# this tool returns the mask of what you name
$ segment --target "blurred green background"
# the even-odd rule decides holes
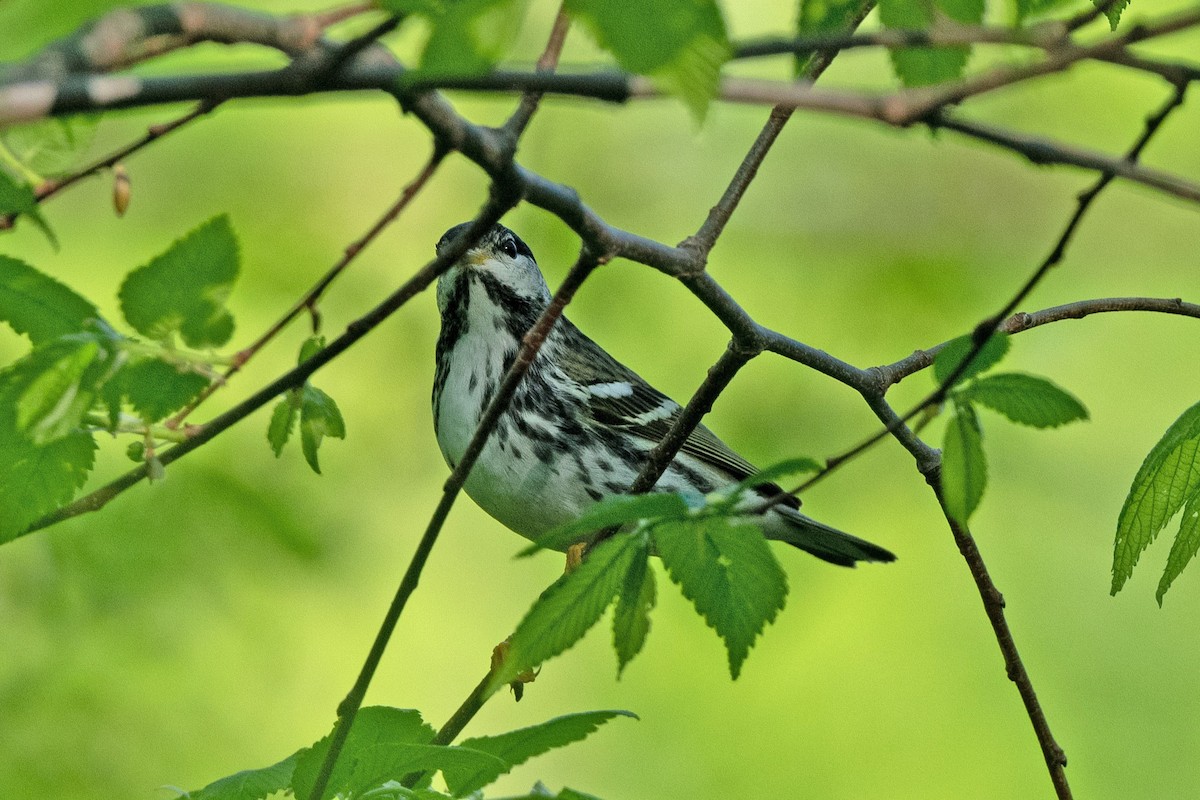
[[[430,293],[407,306],[314,380],[340,402],[350,435],[322,449],[323,476],[312,475],[294,446],[276,461],[266,444],[264,411],[102,511],[0,547],[0,798],[167,798],[237,770],[269,764],[327,732],[448,474],[433,438],[429,402],[437,313]],[[514,770],[491,793],[519,793],[538,779],[615,799],[664,797],[1007,798],[1051,795],[1041,755],[962,560],[911,458],[889,441],[805,496],[809,513],[896,550],[899,563],[846,572],[780,547],[792,590],[787,607],[732,684],[720,642],[665,579],[647,648],[618,682],[605,625],[546,667],[521,704],[498,695],[467,731],[492,734],[580,709],[629,708],[641,716]],[[1196,321],[1151,315],[1106,315],[1021,334],[1006,367],[1048,375],[1086,401],[1093,421],[1044,434],[983,419],[992,478],[974,527],[1052,726],[1070,759],[1068,775],[1081,798],[1188,797],[1200,780],[1200,700],[1194,690],[1200,567],[1185,573],[1159,610],[1152,596],[1169,544],[1153,546],[1122,596],[1107,595],[1115,516],[1142,457],[1176,416],[1200,397]],[[713,254],[710,270],[758,320],[861,366],[886,363],[966,331],[1010,295],[1049,248],[1090,175],[1039,168],[957,137],[799,113],[786,129]],[[427,132],[383,97],[237,102],[129,160],[134,199],[125,219],[112,216],[107,178],[92,180],[44,206],[63,243],[56,253],[28,223],[0,240],[0,249],[58,276],[120,319],[114,296],[121,277],[205,219],[228,210],[242,243],[243,274],[231,300],[241,347],[278,316],[388,204],[429,153]],[[619,107],[550,98],[521,145],[522,164],[574,187],[609,222],[672,243],[697,228],[767,116],[765,109],[715,105],[701,127],[672,100]],[[439,725],[484,673],[490,651],[563,566],[558,555],[512,560],[522,542],[462,498],[455,509],[369,694],[369,702],[417,708]],[[1095,206],[1064,264],[1041,285],[1027,310],[1102,295],[1196,296],[1199,209],[1118,182]],[[570,316],[616,355],[679,399],[690,394],[727,341],[722,328],[682,287],[642,266],[618,261],[601,270],[572,304]],[[756,463],[837,452],[875,429],[874,417],[845,386],[767,355],[747,368],[715,407],[709,424]],[[970,103],[969,115],[1119,153],[1169,89],[1140,75],[1088,65]],[[477,168],[454,156],[409,211],[356,263],[321,305],[331,335],[426,262],[440,233],[477,211],[486,184]],[[113,3],[0,3],[0,59],[18,59]],[[558,220],[524,206],[505,220],[530,243],[553,284],[574,258],[577,242]],[[1200,103],[1188,102],[1146,152],[1147,162],[1196,178]],[[306,331],[296,326],[204,410],[214,414],[289,367]],[[734,37],[790,30],[794,9],[785,1],[726,5]],[[832,86],[892,86],[885,54],[858,52],[839,58],[825,80]],[[278,62],[254,49],[202,46],[153,68],[191,70]],[[102,154],[184,109],[115,113],[100,126],[91,153]],[[516,57],[535,58],[556,6],[538,0],[528,16]],[[501,122],[514,100],[456,95],[451,99],[475,121]],[[116,442],[103,451],[96,484],[129,466]],[[585,34],[572,32],[564,61],[579,64],[597,57]],[[738,67],[740,73],[785,78],[791,66],[783,59]],[[1195,54],[1200,38],[1191,34],[1155,45],[1159,53]],[[894,390],[901,407],[930,388],[924,374]],[[245,3],[281,12],[325,7],[299,1]],[[1131,13],[1148,17],[1180,6],[1137,0]],[[418,52],[419,29],[395,41],[402,58]],[[6,360],[22,346],[11,334],[0,340]],[[977,54],[973,66],[1021,53]]]

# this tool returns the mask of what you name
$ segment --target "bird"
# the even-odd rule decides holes
[[[627,492],[651,449],[664,437],[682,407],[608,353],[563,316],[553,326],[471,470],[463,488],[481,509],[513,531],[535,542],[551,529],[577,519],[596,501]],[[521,347],[522,339],[551,301],[550,290],[529,246],[509,228],[496,223],[439,277],[436,292],[441,324],[436,346],[432,399],[435,434],[440,449],[451,470],[459,463],[486,408]],[[770,482],[749,489],[751,496],[783,498],[764,513],[748,515],[769,539],[785,542],[828,562],[849,567],[861,562],[890,562],[896,558],[889,550],[800,514],[800,500]],[[756,468],[701,424],[690,435],[653,490],[706,495],[756,474]],[[439,257],[472,223],[450,227],[435,246]]]

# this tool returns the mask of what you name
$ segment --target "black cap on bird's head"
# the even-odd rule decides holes
[[[470,248],[469,252],[475,250],[500,252],[512,258],[522,255],[536,262],[532,252],[525,242],[510,229],[500,224],[496,224],[480,238],[474,247]],[[472,226],[473,222],[464,222],[450,228],[440,238],[436,246],[436,253],[440,255],[459,236],[465,233]]]
[[[452,289],[464,281],[479,280],[490,289],[489,294],[494,299],[507,296],[516,302],[530,302],[541,307],[550,300],[550,293],[530,248],[512,231],[503,225],[495,224],[438,279],[439,305],[445,310]],[[443,255],[458,238],[467,233],[474,223],[466,222],[452,227],[443,234],[436,247],[437,255]]]

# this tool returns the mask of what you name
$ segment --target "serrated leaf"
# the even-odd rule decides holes
[[[86,320],[100,318],[97,309],[88,301],[63,284],[22,261],[0,255],[0,320],[9,324],[17,333],[26,335],[34,345],[68,334],[83,331]]]
[[[82,431],[74,431],[43,445],[36,445],[8,431],[0,431],[0,543],[16,538],[32,523],[70,501],[93,467],[96,446],[91,435]]]
[[[592,505],[577,519],[554,528],[542,536],[535,543],[518,552],[518,557],[526,557],[543,549],[564,550],[570,545],[582,540],[589,534],[614,526],[620,526],[646,519],[680,516],[689,510],[686,501],[678,494],[652,492],[638,495],[616,495],[605,498]]]
[[[290,788],[295,767],[302,750],[273,765],[264,768],[242,771],[217,780],[200,789],[186,794],[187,800],[263,800],[274,794],[282,792]]]
[[[307,384],[301,389],[300,422],[301,446],[306,460],[315,473],[320,474],[318,451],[325,436],[344,439],[346,434],[344,421],[335,401],[327,394],[313,386]]]
[[[756,526],[721,517],[701,517],[691,520],[662,522],[652,529],[653,542],[671,578],[725,643],[728,653],[731,676],[736,679],[752,645],[759,634],[784,606],[787,590],[786,576],[771,551],[760,529]]]
[[[526,614],[510,638],[508,652],[500,666],[494,671],[488,690],[489,694],[513,680],[525,670],[534,668],[572,646],[595,624],[617,595],[633,560],[645,552],[646,538],[644,533],[635,532],[612,537],[597,545],[577,568],[562,576],[543,592]]]
[[[1017,373],[1004,373],[979,378],[958,394],[963,400],[985,406],[1004,415],[1014,422],[1039,428],[1057,427],[1077,420],[1087,420],[1088,411],[1079,400],[1047,379],[1035,376]]]
[[[131,326],[148,338],[162,340],[178,333],[187,345],[194,348],[218,347],[226,343],[232,335],[234,323],[224,304],[239,271],[238,245],[227,215],[220,215],[210,220],[177,241],[167,250],[127,276],[119,292],[122,311]]]
[[[975,25],[982,21],[984,6],[982,0],[879,0],[880,19],[886,28],[908,30],[926,30],[935,24],[939,16],[944,16],[956,22]],[[906,86],[919,86],[939,83],[960,78],[970,55],[970,48],[966,46],[896,48],[891,51],[891,57],[896,74]]]
[[[18,182],[2,169],[0,169],[0,215],[19,214],[28,217],[46,236],[54,248],[58,248],[58,239],[42,215],[34,192],[33,188],[26,184]]]
[[[1186,502],[1191,502],[1200,489],[1200,404],[1196,404],[1185,411],[1168,429],[1147,455],[1136,476],[1119,515],[1114,547],[1112,594],[1116,594],[1129,578],[1141,554]]]
[[[156,422],[181,409],[198,396],[210,383],[209,378],[190,370],[181,370],[180,366],[155,358],[134,361],[124,366],[115,379],[119,384],[123,395],[137,414],[147,422]]]
[[[655,77],[664,88],[680,95],[695,114],[702,117],[708,103],[716,94],[721,66],[728,60],[731,52],[724,22],[715,0],[644,0],[635,4],[620,0],[565,0],[564,9],[588,29],[601,47],[611,52],[619,65],[628,72]]]
[[[1200,492],[1190,497],[1184,507],[1180,528],[1173,543],[1162,578],[1160,580],[1156,593],[1156,599],[1161,608],[1164,596],[1174,581],[1200,549]]]
[[[416,710],[376,706],[362,707],[356,715],[322,798],[329,798],[341,792],[371,790],[393,775],[397,781],[411,772],[426,769],[441,769],[440,765],[427,766],[430,750],[448,750],[430,745],[435,733]],[[331,736],[327,736],[299,753],[292,780],[295,797],[309,799],[329,746]]]
[[[629,711],[607,710],[564,715],[540,724],[498,735],[469,738],[460,743],[460,748],[494,755],[504,767],[500,769],[484,769],[470,770],[452,767],[443,770],[446,785],[454,796],[459,797],[477,791],[518,765],[533,757],[584,739],[606,722],[618,716],[637,717]]]
[[[91,144],[100,115],[78,115],[68,118],[55,118],[6,127],[0,131],[0,142],[16,160],[29,170],[41,176],[55,176],[65,174],[76,166]]]
[[[275,456],[279,457],[291,434],[294,429],[298,413],[298,408],[291,393],[287,393],[274,408],[267,432],[268,441]]]
[[[613,630],[614,648],[618,661],[618,678],[622,674],[625,667],[643,648],[650,626],[649,614],[656,602],[656,589],[653,571],[650,567],[648,558],[638,556],[631,563],[621,587],[613,617]]]
[[[990,369],[1002,360],[1009,350],[1010,343],[1007,335],[998,333],[992,335],[972,360],[969,366],[956,380],[956,385],[960,385],[966,381]],[[967,335],[949,341],[937,354],[933,363],[933,377],[938,384],[944,383],[964,359],[970,354],[974,347],[973,336]]]
[[[955,411],[947,422],[943,447],[941,471],[941,485],[947,511],[953,519],[965,525],[981,500],[987,481],[986,461],[982,446],[982,434],[976,414],[970,404],[956,404]]]
[[[1115,31],[1118,26],[1119,21],[1124,11],[1130,5],[1130,0],[1115,0],[1115,2],[1106,2],[1106,0],[1092,0],[1093,4],[1098,8],[1104,9],[1105,16],[1109,22],[1111,30]]]

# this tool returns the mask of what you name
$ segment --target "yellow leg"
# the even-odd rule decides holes
[[[509,685],[514,695],[515,700],[519,702],[522,698],[524,693],[524,684],[533,682],[536,678],[539,671],[525,670],[516,677]],[[510,645],[509,640],[505,639],[494,648],[491,657],[491,669],[494,673],[503,662],[507,655]]]

